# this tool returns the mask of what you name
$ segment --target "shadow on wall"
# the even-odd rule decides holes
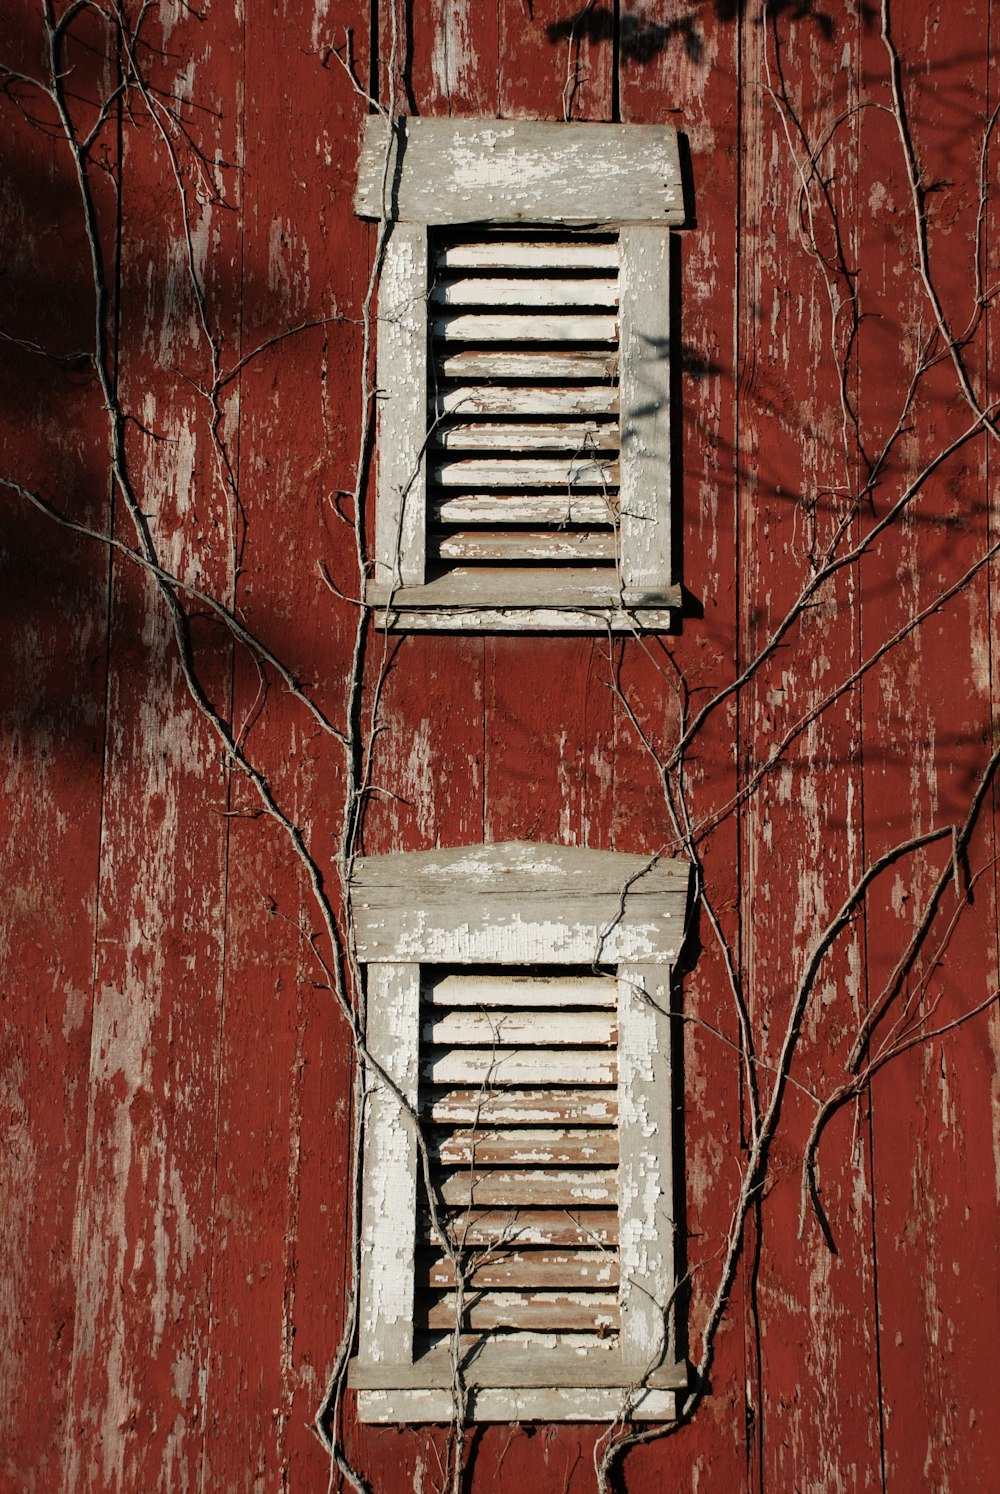
[[[551,43],[586,41],[591,44],[606,42],[615,43],[622,60],[644,64],[652,60],[676,40],[692,62],[700,62],[704,54],[704,40],[697,14],[706,8],[704,0],[689,0],[690,13],[664,21],[654,19],[649,9],[640,7],[623,14],[606,4],[588,4],[563,19],[548,25],[545,32]],[[767,9],[769,20],[812,21],[826,40],[834,39],[837,27],[834,16],[811,0],[772,0]],[[741,22],[748,9],[747,0],[710,0],[711,9],[719,23]],[[872,4],[861,4],[860,11],[861,23],[867,28],[875,27],[878,12]],[[754,19],[763,20],[762,12]]]

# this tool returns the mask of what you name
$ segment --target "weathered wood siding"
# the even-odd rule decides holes
[[[0,919],[0,1490],[229,1491],[327,1488],[329,1458],[311,1428],[342,1332],[349,1294],[351,1035],[315,960],[331,953],[301,857],[191,697],[164,597],[136,562],[38,511],[27,489],[87,529],[137,545],[128,511],[109,476],[109,411],[90,367],[99,250],[114,384],[136,504],[165,568],[233,609],[335,726],[343,727],[360,585],[350,517],[364,406],[364,302],[378,231],[351,208],[367,104],[334,54],[351,55],[359,84],[408,114],[670,123],[688,140],[693,214],[674,251],[684,621],[671,638],[417,635],[368,643],[361,716],[379,715],[361,845],[370,854],[516,839],[701,858],[705,880],[683,986],[683,1314],[690,1357],[699,1359],[751,1140],[754,1094],[739,1054],[741,1002],[757,1052],[756,1083],[765,1110],[800,987],[823,934],[872,864],[902,847],[850,912],[803,1005],[791,1077],[714,1347],[709,1390],[690,1425],[625,1455],[622,1489],[720,1491],[988,1490],[1000,1484],[993,1388],[1000,1377],[996,1211],[997,851],[991,786],[967,837],[965,821],[997,740],[997,431],[982,428],[999,383],[992,297],[1000,277],[996,1],[865,4],[406,0],[151,7],[135,50],[147,90],[112,108],[90,156],[97,227],[91,244],[59,115],[29,78],[46,78],[45,15],[31,0],[9,0],[0,19],[0,243],[0,482],[0,571],[3,915]],[[347,778],[344,752],[314,711],[188,592],[190,644],[204,688],[315,859],[335,908]],[[467,1455],[470,1491],[593,1490],[597,1426],[478,1429]],[[422,1494],[441,1485],[445,1430],[356,1426],[347,1395],[342,1447],[376,1491]],[[128,57],[96,8],[68,22],[63,59],[72,123],[85,136]],[[859,1027],[887,993],[895,998],[866,1055],[873,1080],[837,1112],[819,1147],[821,1197],[835,1254],[801,1204],[802,1158],[820,1103],[847,1083]],[[808,592],[838,525],[862,554]],[[910,851],[906,842],[948,825],[956,832]],[[896,96],[884,17],[900,59]]]

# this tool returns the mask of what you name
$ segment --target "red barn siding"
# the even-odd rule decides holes
[[[996,537],[994,442],[979,432],[931,473],[900,515],[810,600],[739,691],[735,685],[807,586],[838,521],[859,545],[923,469],[974,419],[948,356],[927,371],[870,494],[862,495],[865,455],[884,445],[901,417],[910,363],[934,332],[878,16],[872,7],[563,4],[555,0],[422,0],[333,6],[155,7],[136,51],[151,88],[103,132],[94,189],[135,498],[169,570],[234,608],[334,726],[343,726],[359,597],[351,498],[364,414],[363,309],[376,235],[350,208],[364,103],[330,49],[350,46],[358,80],[405,113],[673,122],[690,141],[694,223],[679,235],[683,579],[694,605],[670,639],[371,637],[361,711],[380,706],[362,840],[369,853],[525,837],[633,851],[697,849],[707,889],[684,982],[684,1170],[691,1358],[699,1359],[752,1132],[733,982],[746,1002],[765,1104],[799,987],[818,940],[869,866],[909,838],[964,819],[994,743],[997,566],[980,568],[904,639],[896,633],[979,563]],[[190,697],[164,597],[134,561],[56,526],[7,485],[0,512],[6,775],[0,818],[7,895],[0,944],[4,1014],[0,1357],[3,1491],[325,1489],[329,1457],[310,1428],[341,1340],[350,1290],[351,1049],[348,1025],[323,980],[332,949],[301,858]],[[846,1063],[866,1011],[877,1009],[941,876],[947,886],[903,989],[930,1029],[956,1022],[998,988],[996,849],[990,794],[952,879],[946,838],[887,866],[822,963],[801,1026],[790,1087],[714,1349],[710,1388],[689,1426],[624,1456],[623,1489],[984,1491],[998,1481],[990,1390],[997,1376],[995,1136],[990,1128],[996,1007],[885,1064],[826,1130],[818,1155],[833,1254],[810,1216],[800,1237],[802,1155],[820,1102],[850,1080]],[[24,343],[75,353],[93,337],[93,287],[77,185],[50,103],[8,80],[0,209],[8,289],[0,395],[7,432],[0,475],[36,490],[76,521],[135,545],[130,517],[108,481],[108,415],[85,365],[45,360]],[[975,311],[977,227],[985,288],[997,282],[997,162],[992,139],[979,206],[980,139],[998,90],[992,0],[961,12],[896,0],[891,13],[908,121],[925,186],[932,277],[976,400],[995,397],[996,341]],[[193,658],[207,694],[312,854],[339,917],[337,859],[350,772],[340,743],[305,702],[187,593]],[[469,1490],[593,1490],[596,1428],[486,1428],[469,1438]],[[447,1440],[442,1429],[357,1427],[347,1395],[342,1447],[376,1491],[440,1488]],[[113,31],[84,11],[69,25],[73,120],[85,130],[115,79]],[[21,2],[2,20],[3,63],[39,77],[45,67],[41,16]],[[663,761],[706,705],[665,801],[661,772],[628,714]],[[873,1057],[891,1041],[900,1001],[874,1031]]]

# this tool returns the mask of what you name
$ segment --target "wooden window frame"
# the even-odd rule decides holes
[[[450,1352],[436,1348],[415,1359],[413,1320],[419,1160],[417,1134],[421,966],[573,966],[615,968],[618,977],[620,1326],[617,1350],[589,1356],[549,1347],[542,1356],[527,1356],[484,1336],[463,1371],[472,1421],[603,1420],[624,1413],[639,1419],[673,1420],[688,1370],[677,1354],[674,1314],[676,1206],[672,1139],[675,1096],[670,1056],[670,991],[672,967],[683,939],[690,875],[688,863],[572,847],[516,843],[361,858],[356,864],[351,888],[359,955],[367,976],[367,1047],[376,1066],[366,1078],[359,1335],[350,1373],[361,1422],[448,1422],[454,1417]]]
[[[378,296],[377,370],[379,401],[374,577],[366,581],[365,600],[379,609],[380,625],[396,630],[535,631],[632,631],[669,628],[681,598],[672,558],[669,231],[685,217],[676,131],[668,126],[408,118],[391,127],[382,116],[371,116],[366,123],[355,203],[358,215],[391,221]],[[590,568],[500,566],[428,577],[426,565],[429,230],[459,224],[613,228],[620,234],[620,508],[617,564],[608,576]]]

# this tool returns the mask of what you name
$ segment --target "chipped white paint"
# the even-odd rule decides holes
[[[397,170],[397,144],[393,142],[389,174],[394,214],[404,221],[445,224],[483,221],[596,223],[682,221],[684,213],[676,132],[671,126],[568,124],[509,121],[410,118],[404,122],[405,142],[401,170]],[[389,143],[385,121],[373,115],[367,120],[355,202],[361,216],[380,216],[384,164]]]
[[[375,1072],[367,1077],[364,1147],[364,1189],[361,1237],[361,1302],[358,1357],[364,1362],[408,1363],[412,1357],[413,1286],[416,1210],[417,1151],[415,1130],[395,1094]],[[367,1041],[369,1051],[411,1106],[416,1106],[418,1077],[419,971],[402,966],[381,966],[369,971]]]
[[[674,1286],[673,1249],[674,1218],[672,1155],[672,1085],[670,1049],[668,978],[662,967],[642,967],[619,966],[619,1122],[621,1154],[619,1172],[619,1242],[621,1281],[621,1342],[623,1361],[643,1371],[667,1358],[670,1342],[668,1304]]]
[[[380,389],[376,513],[376,583],[391,590],[399,586],[420,586],[425,579],[426,479],[423,451],[427,430],[427,379],[425,298],[428,282],[427,239],[424,229],[397,225],[387,244],[380,285],[377,348],[377,375]]]
[[[379,922],[363,910],[359,911],[359,955],[369,961],[421,960],[432,963],[448,963],[457,958],[456,949],[469,963],[527,964],[549,960],[570,963],[671,960],[676,957],[682,929],[668,927],[669,914],[651,914],[645,921],[628,915],[612,926],[617,910],[602,903],[600,911],[608,916],[566,922],[555,905],[550,916],[523,917],[519,912],[500,922],[495,911],[487,907],[477,909],[477,921],[444,913],[436,920],[419,911],[402,908],[385,910]]]
[[[413,605],[393,606],[378,613],[377,626],[393,631],[411,632],[425,630],[472,633],[527,632],[557,632],[592,633],[609,631],[630,636],[642,631],[666,631],[672,626],[673,614],[663,608],[639,609],[628,611],[615,606],[618,597],[608,594],[603,602],[597,601],[592,611],[574,608],[558,609],[543,607],[521,608],[506,606],[495,608],[476,608],[457,601],[451,605],[423,605],[423,599],[413,598]],[[535,594],[547,595],[550,579],[555,579],[558,573],[542,576],[536,571]],[[365,595],[372,606],[383,608],[386,598],[370,587]]]
[[[468,1414],[470,1420],[481,1422],[564,1421],[610,1421],[631,1404],[631,1414],[639,1420],[672,1420],[676,1415],[676,1394],[654,1390],[637,1393],[633,1399],[627,1381],[618,1385],[600,1389],[480,1389],[470,1395]],[[384,1423],[431,1422],[447,1423],[453,1419],[453,1402],[450,1389],[358,1391],[358,1416],[362,1422]]]
[[[607,984],[594,976],[581,981],[589,1010],[574,1011],[567,979],[542,980],[537,1008],[526,1009],[531,978],[523,969],[513,982],[515,1009],[505,1008],[502,978],[456,975],[429,982],[423,1040],[432,1045],[419,1065],[436,1085],[611,1086],[618,1082],[619,1173],[605,1166],[608,1133],[593,1138],[596,1167],[580,1170],[590,1144],[579,1120],[557,1116],[557,1131],[537,1137],[538,1166],[502,1166],[533,1132],[483,1135],[484,1157],[473,1156],[460,1130],[444,1155],[438,1185],[443,1201],[458,1208],[535,1209],[580,1202],[606,1208],[618,1199],[621,1260],[619,1297],[620,1349],[602,1362],[601,1405],[620,1405],[621,1386],[659,1365],[672,1374],[667,1306],[674,1282],[668,969],[674,946],[657,928],[657,920],[682,927],[689,872],[685,864],[569,847],[510,844],[361,858],[355,865],[354,904],[361,961],[369,966],[369,1044],[414,1102],[421,1035],[420,970],[421,963],[525,965],[558,962],[589,965],[611,920],[626,934],[606,938],[600,958],[618,963],[618,1064],[611,1011],[591,1008],[607,1002]],[[417,1161],[413,1129],[394,1102],[381,1108],[377,1085],[368,1098],[363,1211],[361,1341],[353,1373],[362,1421],[437,1419],[451,1371],[444,1359],[423,1389],[412,1385]],[[586,1329],[595,1301],[567,1291],[550,1298],[534,1288],[522,1294],[482,1289],[478,1299],[483,1332],[491,1321]],[[516,1394],[518,1416],[577,1419],[588,1398],[572,1398],[554,1375],[544,1388],[528,1388],[523,1367],[509,1381],[473,1395],[472,1419],[507,1419]],[[643,1415],[673,1415],[673,1395],[650,1389]],[[651,905],[644,923],[628,907],[633,900]],[[373,1382],[371,1368],[380,1364],[389,1378]],[[572,1146],[562,1135],[566,1123],[572,1128]],[[616,947],[640,951],[617,956]]]
[[[668,962],[675,959],[683,932],[689,873],[685,862],[662,860],[652,864],[640,857],[568,847],[512,843],[487,847],[364,858],[355,865],[354,903],[359,955],[365,961],[408,961],[523,965],[549,961],[587,965],[594,962]]]
[[[663,227],[643,225],[624,227],[620,234],[621,338],[620,375],[621,435],[620,547],[623,600],[629,605],[661,599],[672,582],[671,528],[669,232]]]

